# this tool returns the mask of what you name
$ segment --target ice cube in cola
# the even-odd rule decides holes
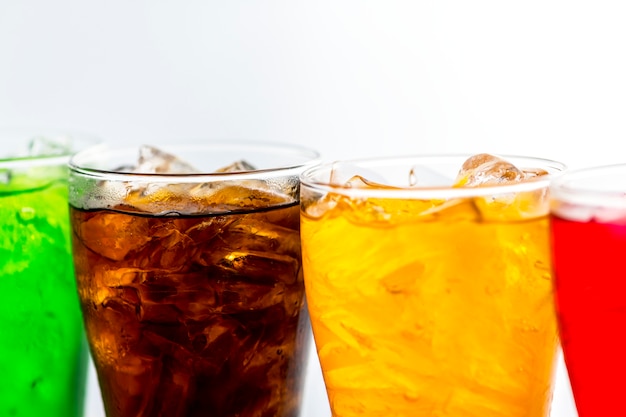
[[[162,185],[151,190],[133,189],[128,198],[111,207],[88,209],[71,207],[77,280],[86,327],[108,417],[151,416],[298,416],[309,331],[301,268],[298,203],[291,198],[262,187],[259,180],[253,190],[236,183],[204,188],[205,194],[199,194],[198,188]],[[159,158],[171,166],[173,157],[158,152]],[[254,169],[247,163],[235,163],[235,169]],[[189,165],[176,162],[172,164],[188,169]],[[157,172],[160,168],[152,163],[151,168]]]

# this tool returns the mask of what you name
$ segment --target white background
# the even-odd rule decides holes
[[[561,160],[572,167],[625,161],[620,144],[626,135],[626,24],[626,3],[621,1],[535,0],[377,0],[104,0],[0,0],[0,125],[52,126],[90,131],[111,142],[149,142],[153,139],[181,140],[190,137],[266,139],[304,144],[317,148],[326,159],[366,156],[451,151],[526,154]],[[315,366],[307,397],[307,415],[318,417],[328,414]],[[575,416],[566,380],[560,372],[553,414],[560,417]],[[98,402],[91,400],[88,417],[102,416]]]

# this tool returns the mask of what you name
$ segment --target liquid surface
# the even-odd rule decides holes
[[[15,192],[5,186],[0,189],[0,278],[3,290],[0,294],[0,318],[2,325],[0,332],[0,416],[61,417],[82,416],[82,411],[87,355],[71,257],[66,181],[51,182],[48,175],[46,183],[38,182],[35,189],[29,186],[29,178],[12,178],[13,182],[19,185],[19,191]]]
[[[334,417],[373,416],[542,417],[549,416],[557,338],[557,331],[552,294],[547,217],[530,215],[536,195],[523,196],[506,204],[478,199],[443,202],[395,200],[350,201],[347,197],[310,199],[304,191],[301,227],[306,290],[316,344]]]
[[[626,336],[621,330],[626,324],[626,268],[623,258],[626,251],[626,225],[622,219],[621,224],[599,223],[595,221],[581,222],[552,216],[551,223],[557,303],[564,356],[579,417],[610,415],[626,415],[626,405],[622,398],[623,377],[626,373]]]

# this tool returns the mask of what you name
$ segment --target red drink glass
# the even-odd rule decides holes
[[[556,300],[564,357],[576,406],[580,417],[608,415],[626,415],[626,404],[623,400],[623,378],[626,373],[626,333],[620,330],[626,325],[626,266],[622,258],[626,253],[626,164],[591,168],[571,172],[554,181],[551,188],[551,230]]]

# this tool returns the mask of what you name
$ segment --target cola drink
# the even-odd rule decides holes
[[[74,260],[80,300],[89,342],[100,384],[107,417],[192,416],[299,416],[310,329],[304,295],[299,234],[299,205],[297,199],[249,182],[179,183],[144,184],[140,187],[126,179],[124,186],[102,191],[112,183],[82,178],[74,171],[73,197],[70,202]],[[128,192],[112,205],[111,190],[125,188]]]

